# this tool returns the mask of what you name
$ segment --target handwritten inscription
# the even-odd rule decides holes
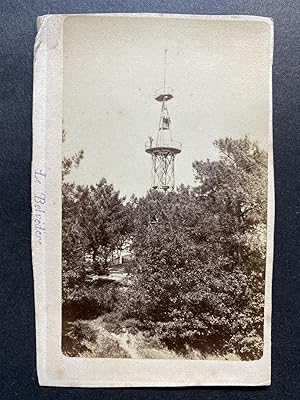
[[[45,178],[46,178],[46,173],[41,169],[39,170],[35,170],[35,185],[37,189],[34,194],[33,203],[33,208],[34,220],[33,222],[36,241],[39,245],[43,244],[46,229],[45,222],[46,197],[46,196],[43,190]]]

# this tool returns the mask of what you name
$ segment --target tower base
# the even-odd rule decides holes
[[[152,188],[155,189],[162,190],[166,191],[170,189],[173,190],[175,185],[174,163],[175,157],[175,152],[165,151],[163,152],[158,152],[152,153]]]

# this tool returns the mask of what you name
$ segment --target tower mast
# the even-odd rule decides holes
[[[164,73],[163,88],[158,89],[155,93],[155,100],[161,103],[161,107],[159,125],[154,146],[153,145],[153,139],[151,135],[145,145],[145,149],[146,153],[150,154],[152,159],[152,188],[155,189],[167,191],[169,189],[173,190],[175,187],[175,170],[174,166],[175,160],[175,156],[181,152],[182,144],[179,142],[173,139],[170,127],[171,125],[171,121],[168,110],[167,102],[173,98],[172,94],[173,90],[172,88],[166,86],[166,69],[167,49],[164,50]]]
[[[166,83],[166,61],[167,53],[167,49],[165,49],[164,56],[164,84],[163,89],[165,90],[163,90],[165,93]]]

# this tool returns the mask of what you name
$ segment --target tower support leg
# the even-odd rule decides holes
[[[175,173],[174,168],[175,154],[171,152],[161,152],[157,153],[152,153],[152,188],[166,191],[169,189],[173,190],[175,183]]]

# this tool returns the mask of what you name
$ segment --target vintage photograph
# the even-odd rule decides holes
[[[61,197],[62,201],[61,274],[61,350],[64,356],[75,358],[97,358],[195,360],[249,361],[260,360],[264,353],[264,341],[268,196],[268,153],[270,149],[270,51],[271,45],[270,24],[265,21],[234,19],[182,19],[162,18],[70,16],[63,21],[63,91]]]

